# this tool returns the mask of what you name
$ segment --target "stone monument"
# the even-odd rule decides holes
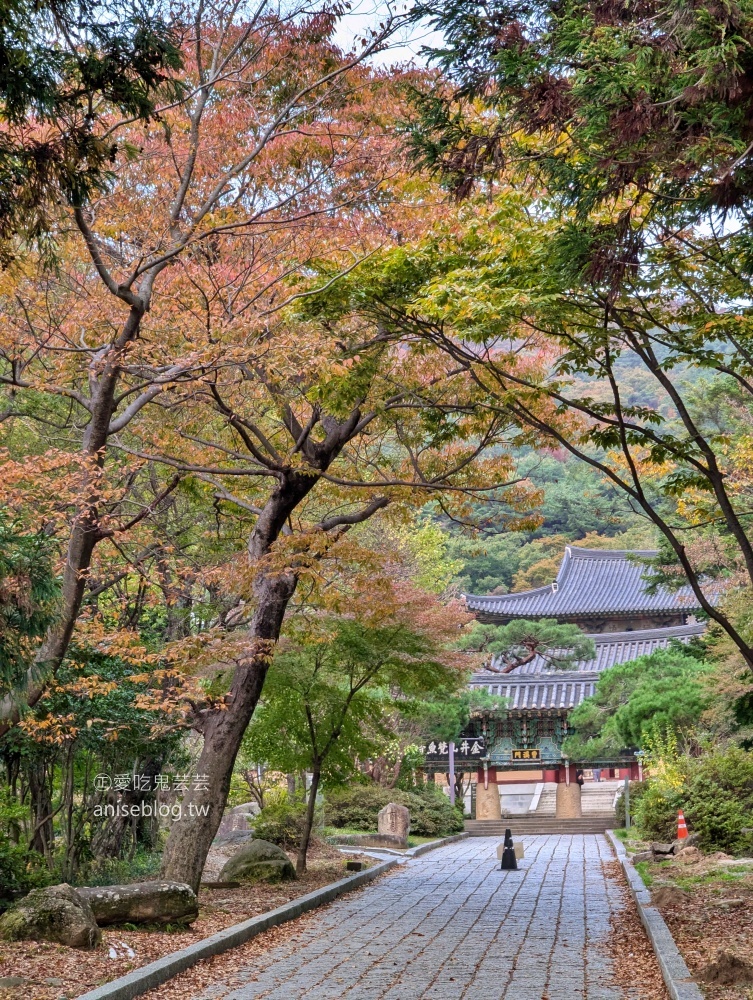
[[[407,841],[410,829],[410,812],[406,807],[395,803],[388,803],[378,814],[378,835],[392,838],[396,841],[401,842],[402,846],[407,846]]]

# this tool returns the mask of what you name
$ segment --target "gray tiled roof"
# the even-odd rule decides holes
[[[542,710],[570,709],[578,705],[586,698],[593,695],[599,674],[572,674],[563,672],[558,677],[551,674],[512,681],[509,674],[496,678],[497,684],[487,685],[493,694],[508,698],[506,709],[514,711],[537,709]],[[474,683],[474,687],[482,686]]]
[[[700,606],[688,585],[674,592],[661,587],[653,594],[646,593],[643,577],[647,568],[635,559],[656,555],[651,551],[595,550],[567,546],[556,580],[553,584],[519,593],[495,596],[465,595],[469,609],[485,617],[509,619],[518,618],[556,618],[585,616],[626,615],[640,613],[691,613]]]
[[[601,633],[588,635],[595,642],[596,654],[593,659],[578,661],[568,666],[568,671],[600,672],[616,664],[626,662],[651,653],[660,648],[666,648],[672,638],[685,641],[694,636],[700,636],[705,631],[705,624],[690,624],[667,628]],[[514,671],[514,676],[539,674],[549,672],[559,674],[563,673],[550,666],[540,655],[535,659]],[[502,675],[489,671],[474,676],[499,677]]]
[[[616,664],[626,662],[666,647],[672,639],[686,642],[692,637],[701,635],[706,627],[702,623],[666,628],[590,635],[596,646],[596,656],[590,660],[577,662],[564,671],[554,669],[540,657],[508,674],[499,674],[485,669],[473,675],[470,682],[472,688],[485,687],[490,693],[508,698],[508,710],[572,708],[593,694],[600,672]]]

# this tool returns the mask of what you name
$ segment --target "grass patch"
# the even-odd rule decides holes
[[[635,827],[629,829],[623,828],[619,828],[612,831],[616,838],[621,841],[629,853],[645,850],[647,847],[647,842],[640,838]]]
[[[377,836],[376,831],[351,828],[346,828],[324,827],[321,832],[321,836],[327,838],[331,837],[354,836]],[[409,835],[407,842],[409,848],[442,839],[439,835],[435,836],[429,836]]]
[[[732,870],[718,870],[696,875],[687,874],[679,875],[671,875],[667,881],[680,888],[689,890],[696,887],[735,883],[751,874],[751,868],[745,867]]]
[[[636,871],[637,871],[646,887],[650,888],[654,882],[654,878],[650,868],[650,863],[646,861],[642,862],[639,862],[634,865]]]
[[[108,930],[112,930],[131,931],[149,933],[165,933],[169,934],[184,933],[189,929],[188,925],[181,923],[168,923],[164,924],[155,922],[135,924],[127,922],[120,924],[109,925]]]
[[[320,835],[324,837],[351,836],[376,836],[377,830],[368,830],[352,828],[323,827]]]

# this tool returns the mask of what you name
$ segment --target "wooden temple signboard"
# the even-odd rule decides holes
[[[541,761],[541,750],[538,748],[530,748],[528,749],[512,749],[512,761]]]
[[[469,736],[461,735],[454,743],[454,762],[456,767],[472,764],[474,768],[478,767],[479,763],[486,755],[486,743],[483,736]],[[433,740],[419,747],[424,756],[425,766],[431,771],[448,771],[450,761],[450,743],[446,741]]]

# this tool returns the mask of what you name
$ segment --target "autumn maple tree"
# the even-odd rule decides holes
[[[322,566],[332,560],[351,561],[349,533],[381,511],[434,500],[452,515],[469,519],[477,502],[503,502],[526,511],[532,502],[531,491],[515,483],[510,454],[499,448],[506,436],[507,422],[474,406],[475,389],[462,373],[458,379],[441,351],[416,359],[383,342],[378,330],[354,328],[348,342],[313,323],[297,322],[297,348],[289,340],[265,345],[265,354],[251,369],[244,366],[222,373],[194,393],[194,405],[182,407],[171,452],[162,433],[160,457],[176,468],[185,463],[186,441],[195,447],[189,467],[211,485],[218,503],[240,512],[247,524],[246,556],[228,566],[229,586],[245,604],[240,626],[232,631],[227,649],[213,648],[214,668],[233,672],[224,705],[200,712],[194,724],[204,736],[199,771],[211,776],[210,790],[191,792],[185,801],[196,811],[208,805],[212,819],[205,824],[174,824],[165,852],[165,874],[193,882],[199,878],[204,858],[219,820],[238,746],[258,700],[285,614],[297,589],[321,586]]]
[[[726,589],[753,584],[753,553],[748,526],[749,494],[750,350],[746,237],[689,227],[673,235],[647,223],[640,260],[614,286],[612,273],[590,271],[590,245],[574,215],[543,198],[525,197],[503,186],[491,201],[469,203],[458,211],[461,225],[451,234],[443,225],[413,247],[391,251],[358,286],[348,277],[327,304],[333,323],[353,310],[382,324],[386,336],[441,348],[476,383],[480,405],[507,417],[534,441],[547,441],[595,469],[657,530],[665,545],[657,564],[665,585],[690,584],[696,604],[729,635],[748,665],[753,664],[753,646],[719,597]],[[636,368],[645,374],[648,397],[632,399],[624,374]],[[726,412],[708,404],[721,395],[737,402]]]
[[[36,461],[9,459],[5,469],[6,500],[35,506],[40,521],[66,539],[59,612],[30,672],[23,698],[33,705],[62,660],[89,584],[94,548],[105,539],[118,546],[174,492],[182,476],[113,450],[112,443],[155,401],[168,400],[179,384],[251,356],[238,331],[267,326],[263,313],[285,297],[306,259],[322,249],[320,222],[331,228],[330,212],[366,197],[381,173],[355,179],[358,170],[380,157],[365,137],[361,102],[342,111],[356,87],[349,74],[390,35],[391,24],[350,60],[327,41],[336,20],[327,10],[305,16],[297,7],[282,20],[263,4],[250,21],[239,20],[234,5],[203,7],[184,45],[183,97],[157,109],[148,123],[118,117],[116,107],[98,119],[100,136],[127,149],[99,198],[86,204],[72,193],[56,233],[62,265],[40,276],[37,258],[27,255],[2,275],[4,420],[8,445],[24,423],[26,437],[12,455],[27,451]],[[1,715],[10,721],[19,717],[15,699],[5,698]],[[281,70],[293,48],[308,53],[295,59],[296,71]],[[139,552],[127,555],[141,564],[152,553],[150,538]],[[205,335],[218,317],[223,330],[221,341]]]
[[[341,52],[332,40],[338,11],[294,9],[281,16],[265,4],[246,20],[229,4],[202,8],[182,47],[181,94],[146,122],[104,116],[100,127],[127,149],[102,194],[87,203],[69,202],[58,230],[59,266],[45,273],[29,255],[0,277],[3,316],[4,498],[12,508],[30,510],[58,547],[62,589],[57,613],[22,684],[6,692],[1,705],[5,732],[42,702],[73,641],[131,662],[135,677],[153,672],[150,706],[162,688],[168,707],[203,736],[197,769],[209,782],[184,797],[197,819],[173,825],[164,856],[164,874],[196,885],[225,804],[235,756],[260,694],[291,598],[315,600],[330,567],[356,559],[349,533],[374,515],[433,502],[450,516],[472,521],[477,506],[488,502],[524,519],[537,499],[517,478],[505,445],[508,421],[475,405],[476,387],[441,351],[407,355],[370,322],[336,326],[303,306],[312,298],[311,275],[324,273],[321,286],[332,287],[380,247],[421,229],[440,209],[434,188],[399,174],[399,143],[387,126],[402,95],[397,77],[364,65],[400,23],[392,17],[354,53]]]

